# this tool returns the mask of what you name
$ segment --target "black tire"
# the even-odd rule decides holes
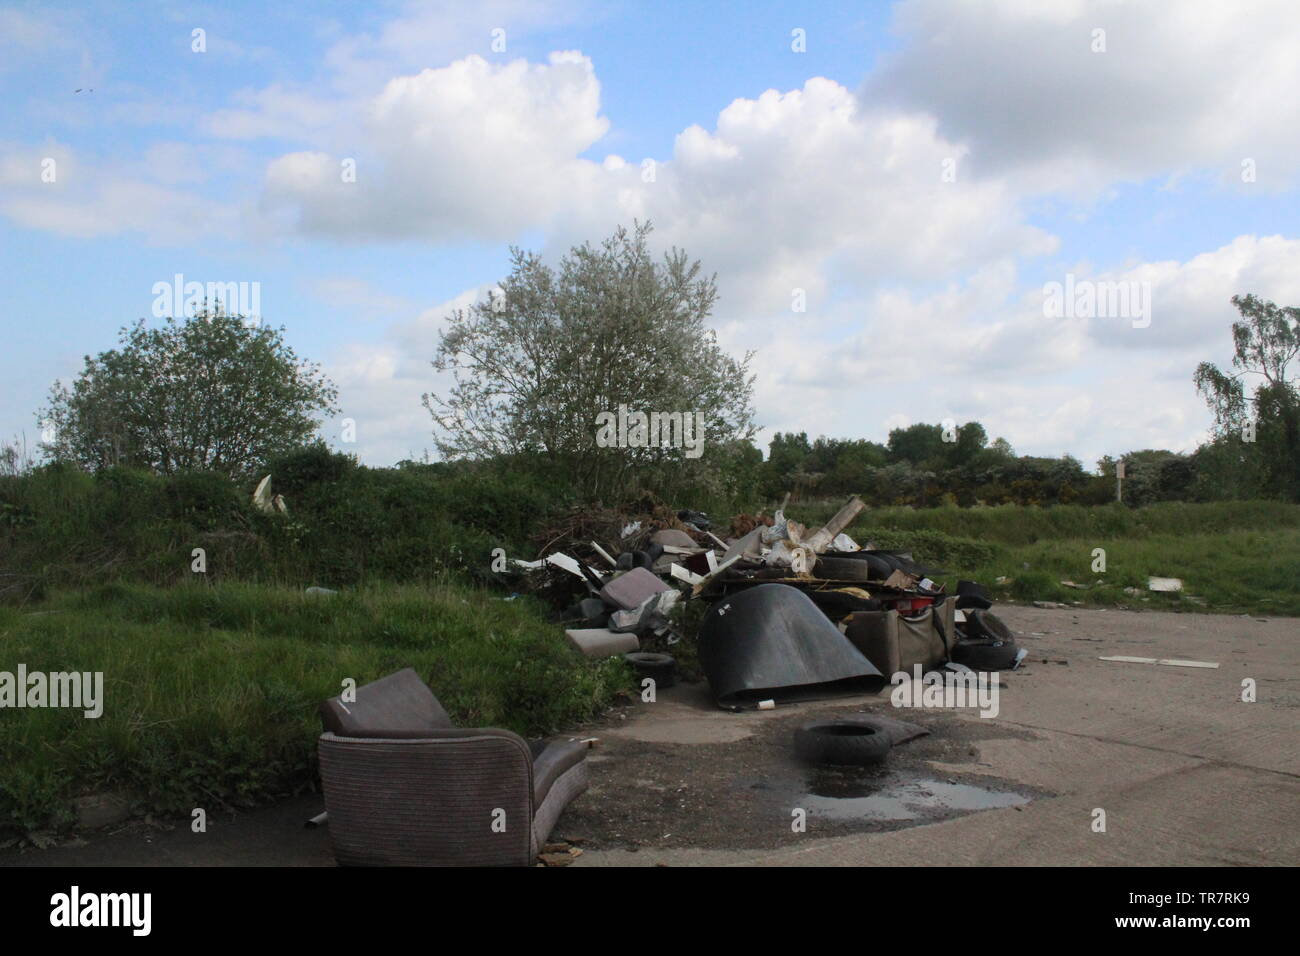
[[[838,556],[818,555],[813,570],[814,577],[823,580],[846,581],[858,581],[863,582],[871,580],[871,565],[867,561]]]
[[[1014,642],[993,641],[985,639],[959,641],[953,648],[950,656],[953,662],[964,665],[975,671],[997,671],[1011,669],[1020,650]]]
[[[891,748],[890,739],[873,726],[860,722],[843,721],[839,722],[821,722],[804,725],[795,731],[794,742],[796,754],[807,763],[843,766],[870,766],[882,763],[887,757]]]
[[[1011,631],[1004,622],[990,611],[971,609],[966,611],[966,632],[970,640],[988,640],[1014,644],[1014,637]]]
[[[656,689],[665,689],[675,685],[676,667],[675,659],[671,655],[649,652],[630,652],[623,655],[624,660],[630,663],[640,678],[650,678],[654,680]]]

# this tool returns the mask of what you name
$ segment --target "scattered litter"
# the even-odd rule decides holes
[[[305,593],[306,595],[317,596],[323,596],[334,595],[340,593],[336,590],[322,587],[313,586],[306,588]]]
[[[1159,665],[1217,669],[1220,665],[1216,662],[1209,662],[1189,660],[1165,659],[1116,655],[1099,657],[1099,660],[1107,661]]]
[[[610,616],[610,630],[621,633],[639,633],[645,631],[651,631],[658,635],[664,634],[669,628],[668,615],[681,596],[681,592],[673,589],[666,589],[648,596],[636,609],[614,611]]]
[[[716,545],[724,550],[728,548],[728,543],[719,538],[711,532],[707,531],[705,533],[707,537],[711,539]]]
[[[812,551],[819,553],[823,552],[843,529],[848,526],[865,506],[864,502],[855,494],[823,527],[808,539],[807,545]]]
[[[611,580],[601,590],[600,595],[602,599],[624,610],[630,610],[638,607],[648,598],[654,594],[667,590],[669,586],[649,570],[642,568],[635,568]]]
[[[698,551],[699,547],[689,534],[678,529],[669,528],[656,531],[651,536],[651,541],[664,547],[666,551],[679,553],[684,549],[688,552]]]
[[[589,629],[567,629],[564,634],[578,650],[589,658],[605,658],[638,651],[641,643],[635,634],[614,632],[604,628],[591,628]]]
[[[571,845],[565,842],[546,843],[537,857],[541,865],[548,867],[568,866],[579,856],[583,853],[582,849]]]
[[[585,580],[586,576],[583,572],[578,561],[568,555],[558,552],[548,556],[545,560],[545,563],[558,567]]]
[[[832,541],[830,545],[830,550],[843,553],[851,553],[861,550],[860,546],[846,533],[839,533]]]
[[[1172,578],[1150,577],[1148,581],[1148,590],[1155,592],[1167,593],[1178,592],[1182,590],[1183,584],[1182,579]]]
[[[254,506],[264,513],[288,514],[287,506],[282,496],[277,494],[273,496],[270,493],[271,475],[267,474],[259,483],[252,495],[252,502]]]
[[[880,550],[865,533],[862,545],[844,530],[865,510],[861,498],[854,494],[825,523],[804,525],[788,514],[789,494],[771,516],[743,514],[719,521],[700,511],[673,509],[648,492],[617,507],[574,507],[532,538],[537,548],[532,560],[512,559],[507,568],[523,580],[520,593],[533,593],[555,607],[569,641],[584,654],[596,658],[640,652],[654,654],[679,641],[675,608],[698,597],[711,603],[699,631],[698,661],[719,707],[772,709],[780,702],[881,689],[888,674],[853,642],[849,624],[861,615],[893,615],[910,640],[936,650],[924,656],[928,666],[940,667],[954,659],[989,660],[981,669],[1014,668],[1027,658],[1009,633],[989,633],[999,622],[988,612],[994,598],[978,581],[958,581],[955,595],[946,593],[945,572],[921,564],[909,550]],[[1060,602],[1035,602],[1038,607],[1067,608]],[[1082,590],[1092,586],[1066,581],[1062,584]]]
[[[684,524],[691,526],[702,532],[708,532],[712,525],[711,521],[708,515],[701,512],[686,510],[682,510],[677,512],[677,518]]]

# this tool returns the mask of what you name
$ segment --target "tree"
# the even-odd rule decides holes
[[[1300,388],[1287,369],[1300,351],[1300,307],[1282,307],[1250,295],[1231,298],[1242,318],[1232,325],[1234,349],[1231,374],[1205,361],[1196,368],[1194,379],[1197,389],[1215,414],[1216,443],[1244,443],[1241,452],[1258,456],[1263,492],[1300,501]],[[1248,376],[1256,377],[1253,392],[1248,392]]]
[[[889,433],[887,442],[891,458],[894,462],[905,462],[922,466],[931,466],[942,460],[945,448],[943,437],[944,430],[942,425],[933,425],[918,423],[905,428],[892,429]]]
[[[956,442],[946,443],[944,451],[945,464],[951,468],[961,468],[973,466],[987,445],[987,432],[980,422],[969,422],[957,427]]]
[[[189,470],[213,470],[233,477],[245,475],[269,457],[302,445],[317,429],[316,413],[333,413],[337,391],[314,364],[301,362],[282,337],[283,329],[248,324],[243,317],[225,313],[219,304],[211,311],[205,305],[195,317],[181,322],[169,317],[161,328],[146,328],[143,321],[119,331],[120,348],[85,357],[85,367],[70,389],[57,380],[50,391],[49,406],[39,413],[47,439],[40,447],[50,457],[93,469],[121,464],[168,474]]]
[[[511,248],[511,274],[500,283],[499,294],[449,316],[433,364],[436,370],[452,373],[453,383],[444,395],[428,393],[422,398],[434,421],[438,449],[444,457],[480,459],[519,454],[535,454],[581,496],[593,498],[620,493],[657,473],[662,491],[711,469],[709,449],[753,437],[751,352],[738,361],[724,352],[705,323],[717,298],[715,280],[675,247],[657,263],[646,246],[651,225],[637,223],[631,231],[621,227],[596,249],[589,244],[573,247],[553,270],[537,254]],[[618,415],[622,405],[628,414],[687,415],[691,424],[703,422],[701,447],[638,444],[632,428],[612,448],[602,435],[598,415]]]

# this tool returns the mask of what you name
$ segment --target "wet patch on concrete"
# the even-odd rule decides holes
[[[1034,734],[990,720],[969,720],[931,711],[897,711],[882,700],[803,705],[785,712],[724,716],[727,724],[743,720],[749,733],[725,741],[697,742],[708,735],[689,733],[680,740],[643,739],[657,735],[619,731],[605,735],[592,756],[592,789],[565,811],[555,835],[591,849],[711,848],[762,849],[791,845],[812,836],[833,836],[925,825],[972,812],[1022,804],[1048,793],[992,779],[980,763],[979,742],[994,739],[1034,739]],[[894,748],[881,768],[813,768],[798,762],[793,749],[793,731],[805,722],[864,713],[894,716],[925,726],[932,734]],[[686,720],[685,707],[677,706],[664,715],[672,725]],[[797,833],[792,827],[797,809],[806,810],[806,831]],[[712,724],[716,717],[706,712],[700,718]]]
[[[980,785],[894,772],[867,774],[847,774],[841,771],[813,771],[809,781],[809,791],[795,798],[794,804],[807,810],[810,818],[841,821],[922,822],[943,818],[959,813],[1021,805],[1029,802],[1032,797],[1015,791],[992,789]]]

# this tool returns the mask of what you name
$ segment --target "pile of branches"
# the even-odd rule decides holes
[[[619,552],[643,549],[655,531],[671,528],[683,531],[701,546],[711,547],[713,543],[705,534],[693,530],[677,517],[677,510],[664,503],[651,492],[642,492],[613,509],[602,505],[576,506],[563,513],[530,538],[530,543],[537,547],[534,557],[541,558],[558,551],[582,561],[604,567],[604,563],[592,546],[593,540],[616,558]],[[624,537],[623,530],[639,522],[639,527]]]

